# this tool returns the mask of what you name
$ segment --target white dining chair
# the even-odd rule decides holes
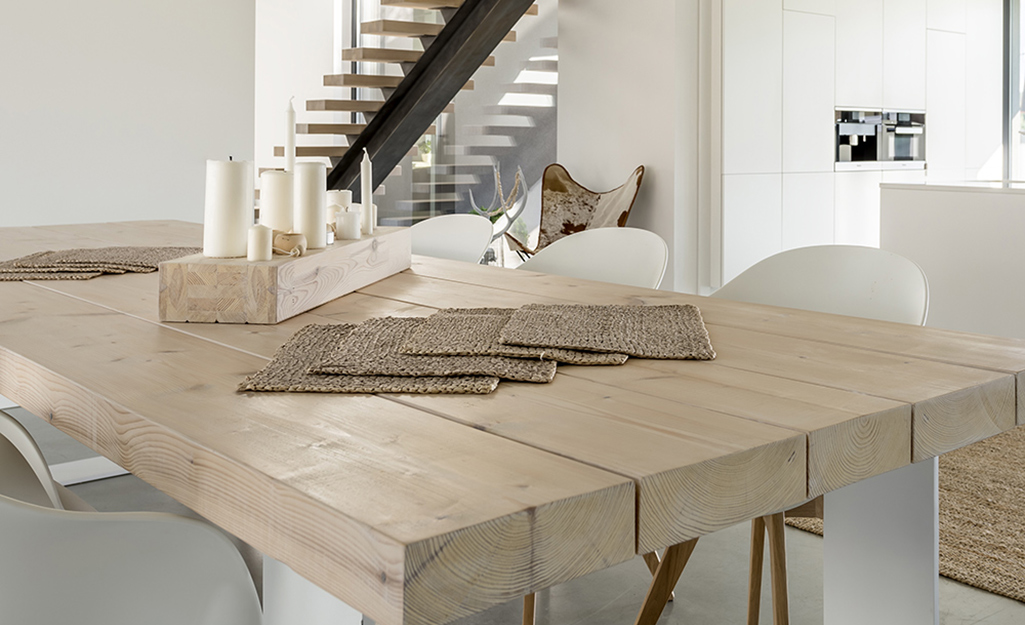
[[[650,288],[658,288],[665,273],[668,259],[668,246],[657,234],[641,229],[625,227],[611,227],[584,230],[557,240],[539,251],[521,265],[518,269],[618,284]]]
[[[232,543],[219,531],[199,521],[164,513],[104,513],[69,510],[69,501],[79,509],[89,506],[62,497],[63,488],[55,484],[34,440],[14,418],[0,410],[0,618],[0,622],[45,625],[68,623],[83,625],[259,625],[262,619],[261,605],[245,564]]]
[[[914,262],[896,254],[876,248],[844,245],[826,245],[793,249],[774,255],[755,264],[713,293],[711,297],[924,326],[929,305],[929,285],[923,270]],[[759,617],[764,541],[767,534],[771,561],[771,587],[775,625],[785,625],[789,619],[784,528],[785,516],[822,518],[823,500],[819,497],[795,509],[755,519],[752,524],[751,565],[749,582],[748,623],[756,625]]]
[[[412,252],[414,254],[475,263],[479,262],[492,240],[493,226],[487,218],[473,214],[453,214],[433,217],[414,224],[410,229]]]

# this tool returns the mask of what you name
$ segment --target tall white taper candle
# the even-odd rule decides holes
[[[366,208],[373,206],[373,183],[372,162],[367,151],[364,147],[364,156],[361,163],[361,204],[365,207],[363,212],[364,228],[364,234],[373,234],[373,229],[375,225],[373,218],[373,211]]]
[[[271,170],[263,172],[261,176],[260,211],[260,223],[274,230],[285,232],[291,231],[293,227],[294,173]]]
[[[205,256],[217,258],[233,258],[246,256],[248,228],[253,224],[254,208],[254,186],[253,163],[249,161],[229,161],[207,160],[206,175],[203,252]]]
[[[317,249],[326,247],[326,223],[325,219],[326,207],[326,166],[322,163],[303,162],[295,164],[295,186],[293,220],[293,231],[305,235],[309,249]]]
[[[293,172],[295,167],[296,151],[296,114],[292,102],[294,96],[289,99],[289,103],[286,112],[286,129],[284,150],[285,154],[285,172]]]

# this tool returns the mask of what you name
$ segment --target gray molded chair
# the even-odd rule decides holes
[[[876,248],[840,245],[827,245],[793,249],[762,260],[736,277],[714,293],[711,297],[917,325],[925,325],[929,302],[928,281],[922,269],[914,262],[899,255]],[[748,625],[758,624],[764,541],[767,532],[771,560],[774,625],[784,625],[788,620],[788,611],[784,527],[785,516],[812,517],[822,518],[822,498],[818,497],[797,508],[757,519],[752,524],[751,572],[749,582]]]
[[[625,285],[649,288],[658,288],[664,275],[668,259],[668,248],[665,242],[656,234],[646,230],[624,227],[610,227],[582,231],[562,238],[542,249],[518,267],[519,269]]]
[[[37,446],[26,430],[8,414],[0,410],[0,622],[47,625],[70,623],[81,625],[257,625],[263,620],[258,598],[243,560],[228,538],[204,523],[175,515],[155,513],[104,513],[69,510],[90,508],[54,482]]]
[[[492,241],[493,227],[488,219],[479,215],[469,214],[453,214],[434,217],[414,224],[410,230],[413,254],[478,263]]]

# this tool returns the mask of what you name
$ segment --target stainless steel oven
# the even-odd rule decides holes
[[[835,113],[835,170],[880,169],[925,169],[925,113],[912,111],[862,110],[843,110],[837,109]]]
[[[925,113],[897,112],[884,112],[882,116],[880,150],[880,161],[925,161]]]

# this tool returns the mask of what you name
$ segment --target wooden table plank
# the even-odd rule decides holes
[[[3,283],[0,292],[0,391],[171,495],[383,623],[443,623],[628,558],[634,553],[634,486],[630,480],[468,428],[374,396],[327,396],[296,394],[236,394],[237,381],[263,365],[266,360],[27,284]]]

